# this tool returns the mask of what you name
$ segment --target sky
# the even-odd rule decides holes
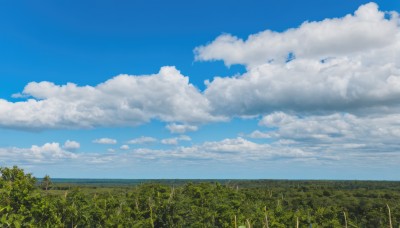
[[[56,178],[137,178],[264,179],[325,179],[400,180],[400,38],[400,2],[391,0],[373,2],[358,0],[311,0],[297,1],[281,0],[185,1],[181,0],[97,1],[5,1],[0,3],[0,166],[18,166],[38,177],[46,175]]]

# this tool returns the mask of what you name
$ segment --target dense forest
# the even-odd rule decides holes
[[[49,177],[38,180],[17,167],[0,169],[0,223],[2,227],[236,227],[365,227],[400,227],[400,182],[352,181],[291,181],[287,180],[231,181],[180,182],[168,181],[120,186],[106,186],[60,183],[53,183]]]

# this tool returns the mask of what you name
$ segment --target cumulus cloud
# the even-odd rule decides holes
[[[75,159],[79,156],[71,152],[65,150],[61,147],[59,143],[47,143],[41,146],[33,145],[29,148],[20,148],[16,147],[6,148],[0,148],[0,160],[2,164],[49,164],[59,162],[65,162],[71,159]]]
[[[96,139],[92,141],[93,143],[100,144],[116,144],[117,142],[117,140],[109,138],[99,138],[101,139]]]
[[[176,134],[182,134],[191,131],[197,131],[198,129],[198,127],[193,125],[181,124],[171,123],[173,124],[168,124],[166,127],[171,133]]]
[[[265,31],[252,35],[245,41],[230,35],[222,35],[210,44],[196,48],[196,60],[223,60],[227,65],[234,64],[244,64],[247,68],[247,72],[242,75],[230,77],[216,77],[211,81],[206,82],[207,86],[204,94],[210,102],[215,114],[230,116],[258,115],[278,111],[309,112],[333,112],[340,111],[356,113],[366,109],[385,109],[394,105],[399,107],[400,95],[400,29],[398,21],[399,17],[396,13],[392,13],[389,19],[383,12],[379,11],[376,4],[372,3],[361,6],[353,15],[347,15],[342,18],[328,19],[318,22],[305,22],[300,27],[282,32]]]
[[[178,145],[178,138],[165,138],[167,139],[162,139],[161,142],[162,144],[169,145]]]
[[[255,115],[280,110],[302,112],[338,111],[355,112],[365,109],[374,108],[384,108],[395,105],[399,106],[400,96],[400,74],[399,68],[394,68],[392,64],[369,66],[365,65],[361,62],[345,59],[340,60],[336,59],[326,63],[314,62],[303,60],[294,61],[283,67],[267,64],[249,72],[240,77],[226,78],[216,78],[208,86],[205,94],[212,104],[216,113],[227,115]]]
[[[294,121],[295,117],[282,112],[274,112],[274,113],[264,116],[260,122],[258,124],[262,126],[275,127],[288,124],[288,123],[292,123]]]
[[[262,132],[258,130],[253,131],[250,135],[249,133],[248,137],[257,139],[258,138],[271,138],[271,135],[267,133]]]
[[[378,5],[374,3],[370,3],[360,7],[353,15],[347,15],[342,18],[326,19],[319,22],[304,22],[300,27],[287,30],[283,32],[276,32],[269,30],[263,31],[259,33],[251,35],[245,41],[229,34],[225,34],[220,36],[211,43],[205,46],[200,46],[195,49],[196,59],[204,61],[213,60],[223,60],[227,65],[238,64],[243,64],[249,67],[255,67],[268,62],[275,62],[284,63],[288,60],[288,56],[292,55],[298,58],[322,59],[333,57],[345,56],[368,52],[389,46],[396,45],[397,41],[393,38],[398,36],[398,18],[394,13],[391,20],[385,19],[385,13],[378,10]]]
[[[119,148],[122,150],[129,150],[130,149],[129,145],[123,145]]]
[[[129,140],[127,143],[130,144],[147,144],[157,142],[157,139],[156,139],[152,137],[141,136],[141,137]]]
[[[178,145],[179,143],[179,141],[191,141],[191,138],[189,136],[185,135],[182,135],[178,137],[162,139],[161,142],[162,144],[169,145]]]
[[[0,98],[0,126],[4,127],[29,129],[64,128],[88,128],[102,126],[133,126],[148,122],[153,119],[169,122],[197,123],[221,120],[223,118],[214,116],[209,113],[210,108],[208,100],[193,85],[189,83],[189,79],[173,67],[162,67],[158,74],[137,76],[125,75],[119,75],[96,86],[81,86],[71,83],[64,85],[56,85],[51,82],[31,82],[24,88],[21,97],[31,97],[25,101],[11,102]]]
[[[192,140],[191,137],[190,137],[186,135],[180,135],[178,138],[178,140],[183,141],[191,141]]]
[[[360,117],[347,113],[338,113],[327,115],[314,115],[301,117],[280,112],[271,114],[266,116],[260,121],[260,125],[270,129],[264,132],[253,132],[250,136],[262,135],[266,138],[274,139],[280,143],[290,144],[294,147],[301,148],[308,151],[323,152],[327,152],[335,154],[339,157],[345,157],[355,153],[383,153],[387,152],[398,153],[400,146],[398,139],[400,136],[400,114],[394,114]],[[287,121],[279,121],[283,119]]]
[[[135,150],[133,154],[137,157],[143,158],[144,157],[151,157],[152,159],[163,160],[181,160],[179,159],[198,161],[222,161],[240,163],[251,160],[257,161],[262,160],[271,160],[283,158],[292,159],[305,159],[310,158],[313,154],[297,148],[280,147],[276,145],[262,144],[255,143],[240,137],[239,138],[227,139],[220,141],[205,142],[201,144],[188,147],[177,147],[172,150],[156,150],[143,148]]]
[[[72,151],[76,150],[80,148],[80,143],[75,141],[68,140],[64,143],[63,148],[63,149]]]

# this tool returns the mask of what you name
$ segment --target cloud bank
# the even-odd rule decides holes
[[[0,99],[0,127],[33,130],[60,128],[92,128],[102,126],[134,126],[147,123],[154,119],[166,122],[170,132],[179,134],[197,130],[198,125],[210,122],[225,121],[236,116],[253,116],[269,114],[278,111],[312,113],[327,113],[344,112],[356,114],[363,113],[398,112],[400,101],[400,34],[399,17],[396,12],[381,12],[375,2],[360,6],[356,12],[342,17],[313,22],[305,22],[298,27],[279,32],[267,30],[251,35],[245,40],[229,34],[221,35],[209,44],[195,48],[195,58],[199,61],[223,60],[226,65],[241,64],[246,66],[247,72],[242,75],[229,77],[217,77],[206,82],[206,89],[202,92],[189,82],[189,78],[183,75],[174,67],[162,67],[156,75],[120,75],[95,86],[79,86],[75,84],[57,85],[51,82],[30,82],[22,92],[13,97],[20,97],[23,101],[15,102]]]
[[[228,120],[235,117],[246,117],[260,118],[260,129],[256,129],[245,137],[230,138],[219,141],[198,143],[191,146],[179,146],[179,141],[189,141],[191,137],[181,136],[161,139],[159,143],[174,146],[166,149],[137,148],[142,144],[155,143],[157,139],[150,137],[142,137],[130,140],[125,144],[136,144],[133,150],[127,145],[120,145],[121,153],[95,154],[96,153],[76,154],[71,152],[81,147],[78,142],[68,141],[63,146],[53,143],[27,148],[0,148],[3,161],[26,161],[30,159],[34,162],[47,158],[49,163],[61,158],[70,159],[82,158],[92,164],[156,160],[162,162],[173,160],[253,161],[286,159],[291,160],[324,161],[337,160],[356,161],[360,158],[373,161],[391,162],[399,159],[400,114],[400,18],[397,12],[381,12],[375,2],[360,6],[354,13],[343,17],[303,23],[299,27],[280,32],[265,30],[243,39],[229,34],[223,34],[208,44],[195,48],[195,60],[200,61],[223,61],[226,65],[239,64],[246,66],[246,73],[229,77],[215,77],[205,82],[206,86],[202,92],[174,67],[162,67],[156,75],[119,75],[95,86],[80,86],[72,83],[57,85],[51,82],[31,82],[14,98],[22,100],[17,102],[0,99],[0,127],[27,130],[39,130],[63,128],[86,128],[126,126],[135,126],[157,120],[164,122],[171,134],[183,134],[199,130],[199,126],[208,123]],[[104,144],[117,144],[115,139],[102,138],[92,142]]]
[[[231,139],[225,139],[220,141],[206,142],[190,146],[181,146],[170,149],[151,149],[145,148],[129,149],[126,144],[120,147],[128,152],[123,153],[114,153],[115,149],[108,149],[108,153],[75,153],[64,150],[58,143],[47,143],[42,146],[38,146],[34,145],[30,148],[19,148],[15,147],[9,148],[0,148],[0,153],[1,157],[0,162],[4,164],[10,163],[15,164],[53,164],[68,162],[83,166],[87,164],[109,164],[113,163],[118,164],[133,164],[137,162],[154,161],[156,160],[161,163],[168,162],[172,162],[176,160],[186,160],[189,164],[192,161],[201,161],[210,160],[242,163],[251,160],[272,160],[283,157],[290,159],[305,158],[309,157],[313,154],[294,148],[285,148],[275,145],[261,144],[255,143],[243,138],[235,138]],[[184,140],[191,140],[186,135],[178,138],[172,138],[177,141]]]
[[[175,67],[162,67],[158,74],[137,76],[120,75],[96,86],[81,86],[71,83],[64,85],[56,85],[51,82],[32,82],[27,85],[22,92],[23,97],[30,97],[26,101],[12,102],[0,98],[0,127],[7,128],[38,129],[67,128],[90,128],[102,126],[134,126],[148,122],[153,119],[157,119],[167,122],[198,123],[222,120],[222,117],[210,115],[210,106],[208,101],[189,81],[188,77],[183,76]]]

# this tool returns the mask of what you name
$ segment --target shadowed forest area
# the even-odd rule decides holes
[[[400,182],[372,181],[315,181],[303,180],[299,181],[289,180],[181,180],[149,180],[131,184],[105,183],[85,183],[53,182],[49,176],[38,180],[15,165],[13,168],[0,168],[0,222],[2,227],[236,227],[376,227],[400,227]]]

